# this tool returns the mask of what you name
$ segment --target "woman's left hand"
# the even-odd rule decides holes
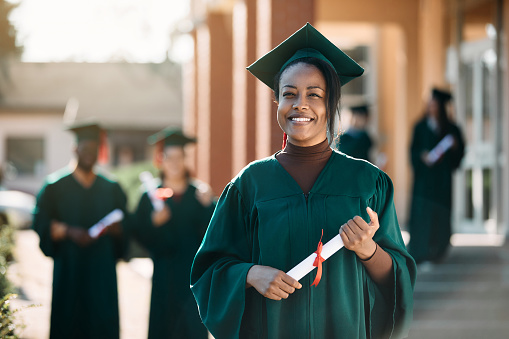
[[[374,253],[376,249],[376,244],[373,239],[374,235],[379,228],[378,214],[369,207],[367,207],[366,210],[371,219],[369,224],[364,221],[360,216],[356,216],[340,227],[340,235],[344,243],[345,248],[355,252],[358,257],[363,260],[370,258]]]

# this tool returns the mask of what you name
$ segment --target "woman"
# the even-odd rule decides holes
[[[211,191],[208,185],[192,180],[185,164],[184,146],[196,140],[187,137],[179,131],[164,130],[152,137],[150,141],[159,145],[156,156],[157,164],[161,171],[162,184],[159,196],[166,199],[163,210],[155,211],[147,192],[142,197],[136,212],[137,228],[134,233],[137,240],[148,249],[154,263],[148,339],[165,338],[207,338],[207,332],[199,318],[198,311],[189,287],[189,278],[192,261],[202,239],[214,208]]]
[[[464,154],[464,142],[460,129],[447,116],[446,104],[452,99],[450,93],[436,89],[432,89],[432,96],[424,117],[415,125],[411,147],[411,157],[414,174],[414,183],[409,224],[410,237],[409,250],[417,263],[428,261],[440,261],[448,250],[451,233],[452,181],[452,174],[459,165]],[[443,153],[432,152],[435,156],[429,154],[445,137],[451,140],[450,147]]]
[[[412,292],[415,275],[415,264],[406,251],[400,233],[392,199],[393,189],[389,178],[374,166],[331,150],[326,134],[333,135],[334,116],[339,105],[340,86],[363,73],[363,69],[331,43],[308,24],[248,68],[252,73],[273,89],[278,106],[277,121],[287,137],[287,143],[283,150],[270,157],[252,163],[242,170],[225,188],[201,246],[195,257],[191,274],[192,289],[198,304],[202,320],[216,339],[227,338],[371,338],[400,337],[406,333],[412,312]],[[309,274],[299,282],[285,273],[315,251],[322,233],[324,244],[339,233],[346,246],[322,264],[322,277],[319,283]]]

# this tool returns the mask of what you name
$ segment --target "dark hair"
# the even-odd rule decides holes
[[[336,113],[340,117],[341,86],[338,74],[330,64],[323,60],[313,57],[306,57],[297,59],[291,62],[282,70],[275,75],[274,82],[274,92],[275,100],[279,103],[279,92],[280,80],[283,72],[291,66],[299,63],[303,63],[314,66],[321,72],[325,79],[326,83],[326,108],[327,128],[330,136],[329,145],[333,142],[335,129],[334,126]]]

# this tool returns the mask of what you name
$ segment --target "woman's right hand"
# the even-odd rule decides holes
[[[159,227],[161,226],[170,220],[171,216],[171,211],[169,207],[165,204],[163,209],[159,211],[153,211],[152,214],[152,222],[155,227]]]
[[[254,265],[248,272],[246,280],[246,288],[253,287],[262,295],[267,298],[274,300],[278,300],[285,299],[297,289],[299,289],[303,286],[299,282],[282,271],[268,266]]]

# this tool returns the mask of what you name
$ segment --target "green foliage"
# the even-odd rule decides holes
[[[10,13],[17,5],[4,0],[0,0],[0,58],[10,54],[17,55],[21,53],[21,47],[16,45],[16,31],[14,27],[10,24],[9,17]]]
[[[154,168],[154,167],[150,161],[132,164],[128,166],[122,167],[112,171],[112,173],[123,189],[127,196],[128,200],[128,211],[134,211],[138,204],[140,198],[143,192],[142,184],[139,178],[139,174],[144,171],[148,171],[152,173],[154,177],[158,177],[158,170]]]
[[[14,314],[18,310],[12,311],[10,308],[10,300],[16,297],[16,295],[8,293],[12,290],[12,287],[6,276],[9,262],[12,260],[12,252],[14,244],[14,230],[10,225],[6,224],[0,226],[0,297],[3,297],[0,301],[0,338],[13,339],[18,337],[14,332],[15,327],[14,320]]]
[[[6,295],[11,290],[11,286],[6,276],[9,262],[12,260],[12,250],[14,245],[14,241],[13,236],[14,236],[14,232],[13,228],[9,225],[2,225],[0,228],[0,297]]]
[[[18,296],[14,294],[6,294],[0,301],[0,338],[11,339],[16,339],[19,337],[14,333],[16,326],[14,323],[15,316],[14,315],[18,310],[12,311],[10,307],[10,300],[15,298]]]

